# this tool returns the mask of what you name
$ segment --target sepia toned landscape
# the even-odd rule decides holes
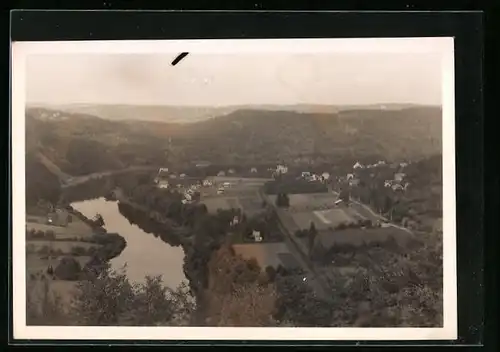
[[[84,57],[55,55],[27,59],[27,103],[25,112],[26,218],[26,325],[95,326],[318,327],[443,327],[443,210],[441,72],[440,59],[429,54],[383,54],[370,58],[366,54],[306,55],[290,54],[188,55],[174,67],[170,64],[175,55],[97,55]]]

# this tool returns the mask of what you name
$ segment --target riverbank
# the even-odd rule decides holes
[[[69,311],[79,281],[83,280],[87,270],[98,271],[105,267],[106,263],[120,254],[125,248],[127,244],[123,237],[115,233],[109,233],[103,228],[68,205],[57,210],[57,217],[66,220],[66,224],[48,222],[48,216],[28,214],[26,221],[26,251],[27,325],[48,325],[57,323],[43,318],[46,313],[48,302],[52,302],[63,311]]]

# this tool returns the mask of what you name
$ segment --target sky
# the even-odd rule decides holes
[[[31,54],[26,59],[26,103],[63,104],[116,104],[202,106],[213,106],[261,104],[285,105],[304,104],[339,105],[406,103],[437,105],[441,104],[441,55],[437,53],[283,53],[191,53],[175,66],[170,65],[176,55],[167,53],[129,54],[113,54],[93,53]]]

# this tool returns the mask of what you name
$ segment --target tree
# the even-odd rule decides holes
[[[71,281],[78,280],[80,276],[81,272],[81,268],[80,264],[77,260],[72,257],[65,257],[60,260],[58,265],[54,271],[55,276],[62,280],[67,280]]]
[[[311,222],[310,225],[309,232],[308,230],[309,249],[311,255],[314,247],[316,237],[318,232],[317,231],[314,222]]]

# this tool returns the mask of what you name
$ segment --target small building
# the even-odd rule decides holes
[[[311,173],[309,172],[302,172],[301,175],[302,178],[307,178],[311,176]]]
[[[387,188],[392,187],[393,181],[394,180],[385,180],[384,184],[384,188],[385,187]]]
[[[396,173],[394,176],[394,180],[399,182],[403,181],[403,180],[406,175],[405,173]]]
[[[280,164],[278,164],[276,170],[277,173],[280,174],[286,174],[288,171],[288,167],[284,165]]]
[[[222,171],[222,170],[218,172],[217,176],[222,177],[226,175],[225,171]]]
[[[355,169],[364,168],[364,167],[361,163],[357,162],[353,165],[353,169]]]
[[[350,173],[346,175],[346,180],[348,181],[352,179],[354,179],[354,174]]]
[[[229,169],[228,172],[230,174],[234,174],[235,172],[235,170],[233,169]]]
[[[187,176],[185,175],[187,174],[183,173],[179,175],[180,178],[184,178]]]
[[[330,174],[327,172],[323,172],[321,176],[323,179],[324,180],[329,180],[330,178]]]
[[[254,237],[255,242],[262,242],[263,239],[261,235],[260,231],[253,230],[252,235],[253,239]]]
[[[252,173],[257,173],[258,172],[257,168],[253,167],[250,169],[251,174]]]
[[[171,179],[176,179],[177,177],[178,176],[174,174],[170,174],[169,177]]]
[[[358,186],[360,182],[360,180],[356,178],[353,178],[349,180],[349,185],[352,186]]]
[[[168,189],[169,187],[169,182],[166,180],[159,180],[157,184],[158,184],[158,188],[164,189]]]

